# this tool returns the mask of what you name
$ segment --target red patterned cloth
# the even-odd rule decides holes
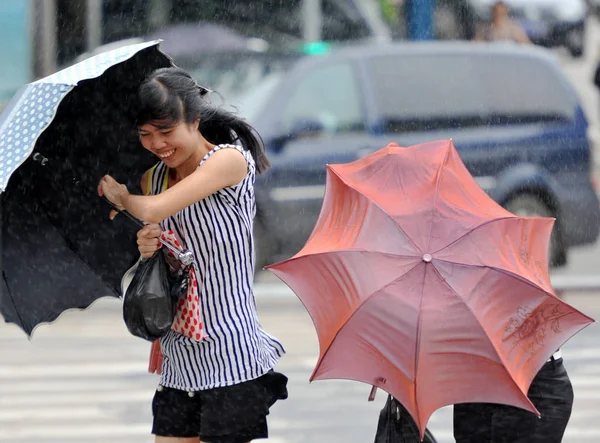
[[[171,329],[189,338],[199,341],[206,337],[202,322],[197,280],[194,267],[190,266],[188,270],[188,286],[186,296],[181,298],[177,303],[177,309]],[[163,359],[159,340],[156,340],[152,345],[149,366],[149,372],[160,374]],[[168,243],[180,251],[184,250],[181,242],[174,231],[170,230],[168,231],[163,231],[161,235],[162,240]],[[167,261],[173,270],[178,269],[181,265],[171,250],[167,254]]]
[[[195,273],[194,267],[190,266],[188,272],[188,286],[186,296],[178,301],[177,308],[172,328],[175,331],[183,335],[198,341],[202,340],[205,336],[203,329],[198,291],[198,285]],[[172,230],[162,232],[161,238],[182,252],[184,249],[181,242]],[[175,268],[179,266],[179,262],[176,261],[174,252],[169,251],[167,255],[170,265]]]

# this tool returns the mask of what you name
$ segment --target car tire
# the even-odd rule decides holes
[[[530,194],[521,194],[510,199],[504,206],[509,211],[518,216],[530,217],[534,216],[549,217],[555,217],[553,211],[543,202],[538,198]],[[551,235],[549,255],[549,263],[550,267],[557,267],[564,266],[567,261],[567,254],[559,227],[556,222]]]
[[[261,221],[255,218],[253,230],[255,257],[255,273],[261,272],[265,266],[270,265],[274,255],[274,247],[272,238],[268,234],[266,229]]]

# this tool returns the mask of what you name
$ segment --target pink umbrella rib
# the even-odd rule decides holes
[[[509,375],[512,382],[518,389],[526,397],[528,402],[532,408],[532,411],[536,412],[539,417],[540,413],[527,396],[527,392],[524,392],[521,388],[515,381],[515,374],[513,374],[507,366],[505,361],[500,353],[494,344],[489,338],[485,332],[485,329],[481,323],[480,323],[478,318],[466,302],[465,304],[466,308],[469,310],[481,328],[484,332],[483,336],[487,338],[493,349],[498,358],[498,360],[502,362],[502,366]],[[444,283],[456,297],[462,300],[462,298],[446,280],[434,266],[433,267],[434,271]]]
[[[321,363],[325,358],[336,338],[352,318],[369,299],[372,295],[382,291],[387,287],[392,285],[419,266],[422,262],[417,262],[415,266],[411,268],[400,276],[389,282],[385,284],[373,292],[363,300],[343,322],[339,328],[335,335],[332,339],[327,349],[323,352],[322,356],[317,363],[313,372],[310,378],[312,381]],[[309,313],[310,316],[310,310]]]
[[[420,251],[420,249],[414,242],[407,234],[394,218],[382,207],[378,204],[372,200],[359,189],[347,181],[343,176],[339,174],[333,168],[329,167],[329,170],[334,174],[349,188],[353,190],[362,196],[366,199],[372,204],[379,209],[390,218],[402,233],[412,245],[416,250]]]

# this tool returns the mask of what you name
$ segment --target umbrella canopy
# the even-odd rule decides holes
[[[326,190],[321,215],[305,247],[292,258],[268,267],[298,295],[315,323],[321,351],[311,380],[334,379],[358,380],[384,389],[406,407],[423,433],[430,415],[438,408],[455,403],[482,402],[506,404],[537,412],[527,395],[529,385],[540,368],[566,340],[593,321],[553,295],[548,272],[548,247],[554,219],[517,217],[499,206],[478,186],[459,157],[451,141],[445,140],[404,148],[393,144],[351,164],[328,165]]]
[[[27,85],[20,89],[0,117],[0,189],[2,232],[0,312],[6,321],[19,325],[29,335],[37,324],[54,320],[66,309],[88,307],[97,297],[118,295],[121,275],[139,256],[134,240],[136,227],[124,221],[111,222],[107,217],[108,206],[99,199],[96,192],[98,182],[103,175],[109,173],[117,177],[131,189],[138,189],[142,173],[157,160],[140,146],[134,125],[137,89],[145,77],[156,68],[172,66],[171,59],[158,49],[159,41],[123,47],[93,57],[48,77]]]
[[[213,53],[242,52],[251,50],[255,48],[263,50],[269,45],[262,40],[247,37],[227,27],[213,23],[206,22],[184,23],[158,30],[146,36],[147,40],[161,39],[165,41],[161,46],[163,50],[175,58],[184,57],[197,57]]]

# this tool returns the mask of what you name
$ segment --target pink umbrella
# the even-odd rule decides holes
[[[439,407],[464,402],[482,402],[508,404],[538,413],[527,396],[529,385],[540,368],[561,345],[593,320],[555,297],[547,271],[549,240],[554,220],[540,217],[523,218],[506,211],[481,190],[460,159],[451,141],[445,140],[404,148],[393,144],[353,163],[327,166],[327,185],[321,215],[307,244],[296,256],[268,267],[296,293],[312,317],[319,338],[320,356],[310,380],[335,379],[358,380],[384,389],[404,405],[423,433],[429,418]]]

